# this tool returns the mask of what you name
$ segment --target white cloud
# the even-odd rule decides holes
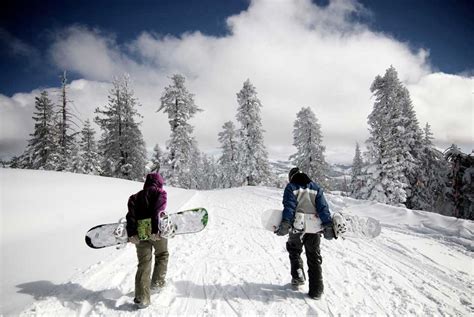
[[[79,26],[74,26],[66,29],[57,35],[54,44],[51,46],[50,53],[53,60],[59,68],[68,69],[77,72],[85,77],[90,79],[109,80],[117,71],[121,71],[127,62],[127,59],[121,59],[120,49],[115,44],[114,38],[102,34],[96,30],[92,30]]]
[[[413,102],[416,106],[418,118],[422,126],[428,122],[436,132],[435,137],[440,144],[449,145],[453,143],[461,145],[465,148],[471,145],[471,150],[474,149],[474,83],[473,78],[469,78],[442,73],[432,73],[422,78],[419,82],[408,85]]]
[[[17,94],[10,98],[1,94],[0,95],[0,159],[7,159],[12,156],[19,154],[19,152],[23,150],[27,143],[26,140],[30,132],[32,110],[30,106],[34,102],[34,98],[32,94]]]
[[[221,37],[206,36],[197,31],[176,37],[145,32],[132,41],[120,46],[112,36],[84,27],[71,27],[59,34],[51,47],[51,57],[58,67],[76,71],[84,77],[83,86],[72,98],[77,106],[84,109],[84,116],[96,106],[105,104],[107,92],[101,81],[110,81],[113,76],[128,71],[134,80],[136,93],[142,105],[140,112],[144,115],[143,132],[149,149],[159,142],[163,147],[169,136],[168,122],[164,114],[156,112],[163,89],[169,82],[169,75],[178,72],[186,76],[188,89],[195,94],[196,103],[204,110],[192,120],[198,142],[203,150],[210,150],[218,146],[217,135],[225,121],[234,120],[237,107],[236,94],[248,77],[255,86],[263,105],[262,113],[266,144],[273,157],[286,158],[295,150],[292,146],[292,131],[297,112],[304,106],[311,106],[322,126],[328,159],[332,162],[351,162],[356,141],[363,143],[367,137],[367,118],[373,103],[369,88],[375,76],[381,74],[392,64],[412,94],[413,102],[421,123],[428,121],[432,126],[436,137],[441,143],[464,142],[472,140],[472,91],[464,91],[472,82],[470,78],[444,74],[433,74],[427,59],[429,55],[427,50],[414,51],[404,43],[399,42],[387,35],[372,31],[365,25],[351,21],[350,14],[367,15],[365,9],[353,1],[332,1],[328,7],[319,7],[306,0],[254,0],[247,10],[228,18],[229,33]]]

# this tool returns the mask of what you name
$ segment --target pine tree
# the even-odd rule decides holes
[[[424,137],[422,141],[421,152],[419,159],[420,163],[415,175],[416,175],[416,182],[412,186],[410,202],[411,208],[432,211],[444,209],[442,206],[444,200],[443,193],[445,180],[447,173],[447,165],[442,153],[436,149],[435,149],[432,141],[433,135],[429,124],[427,123],[424,130]]]
[[[295,166],[297,166],[311,178],[323,186],[327,188],[327,180],[326,176],[328,168],[324,155],[325,148],[322,144],[322,136],[321,127],[314,113],[310,107],[302,108],[297,114],[297,118],[294,123],[293,138],[293,145],[297,148],[297,152],[290,157],[290,159]]]
[[[70,157],[68,161],[68,166],[67,171],[74,173],[83,173],[82,168],[83,162],[83,158],[81,155],[80,146],[78,143],[74,143],[70,153]]]
[[[196,140],[192,137],[193,127],[187,122],[199,111],[203,111],[195,105],[193,95],[185,88],[185,77],[176,73],[171,79],[172,83],[165,90],[161,98],[161,105],[158,111],[162,110],[167,113],[171,130],[170,138],[167,143],[168,156],[166,169],[164,173],[169,185],[190,188],[192,185],[191,175],[192,169],[191,165],[198,155]]]
[[[403,145],[404,139],[404,125],[405,119],[402,112],[403,108],[401,104],[407,101],[400,96],[404,96],[404,88],[398,78],[396,70],[391,66],[386,72],[384,77],[377,76],[371,86],[371,91],[376,98],[373,110],[368,118],[370,136],[367,142],[369,151],[369,155],[372,159],[371,164],[368,168],[368,174],[367,182],[362,191],[364,192],[364,198],[394,205],[402,204],[406,202],[407,196],[406,189],[409,185],[408,180],[405,174],[407,168],[404,164],[407,154],[409,154]]]
[[[190,170],[185,174],[186,178],[181,178],[181,186],[185,188],[194,189],[199,189],[203,188],[202,182],[204,178],[203,175],[203,154],[199,150],[196,142],[193,142],[191,149],[190,155],[190,159],[188,165]]]
[[[99,175],[101,174],[101,160],[100,156],[98,152],[97,144],[95,140],[95,132],[91,125],[90,121],[86,120],[83,128],[81,132],[81,139],[79,145],[79,152],[78,158],[75,165],[75,172],[84,174]]]
[[[237,120],[241,125],[239,132],[239,171],[248,185],[255,185],[262,184],[270,179],[270,169],[268,159],[268,154],[264,145],[263,132],[261,120],[260,109],[262,106],[260,101],[257,97],[257,93],[255,87],[251,84],[250,80],[245,80],[243,87],[237,95],[238,105]]]
[[[200,180],[199,184],[199,189],[206,190],[214,189],[219,188],[219,173],[217,165],[215,159],[211,156],[205,155],[207,154],[202,154],[201,157],[202,158],[201,165],[201,174],[199,178]]]
[[[146,171],[145,167],[147,162],[145,143],[136,118],[142,118],[135,108],[139,105],[130,86],[130,78],[125,74],[122,78],[113,80],[113,85],[108,97],[109,101],[104,110],[97,108],[95,112],[98,114],[95,120],[100,127],[103,133],[99,142],[103,159],[101,168],[103,175],[133,180],[141,180]]]
[[[152,158],[152,162],[151,171],[160,171],[161,165],[162,167],[163,157],[163,152],[159,144],[156,144],[154,148],[154,150]]]
[[[58,138],[58,153],[59,161],[58,170],[62,170],[71,171],[74,158],[74,152],[77,152],[76,139],[76,132],[73,130],[72,125],[76,125],[73,121],[73,115],[70,106],[70,101],[67,95],[67,81],[66,72],[65,70],[61,77],[60,108],[58,112],[58,122],[57,126]]]
[[[218,140],[221,144],[222,154],[218,160],[220,168],[220,183],[219,187],[228,188],[237,186],[241,184],[242,180],[239,173],[238,164],[238,134],[236,130],[235,126],[232,121],[224,122],[223,131],[218,134]]]
[[[398,145],[401,150],[403,171],[408,183],[406,190],[407,198],[405,204],[409,209],[417,209],[416,203],[414,203],[414,200],[418,200],[416,192],[420,182],[419,179],[423,177],[420,174],[422,170],[421,166],[423,162],[423,133],[420,127],[408,91],[405,87],[401,87],[399,96],[400,100],[400,107],[399,112],[400,122],[398,140]]]
[[[351,192],[351,196],[358,199],[362,198],[361,193],[361,189],[364,185],[363,166],[364,165],[361,154],[361,153],[358,141],[356,144],[355,155],[353,161],[351,175],[351,181],[350,186]]]
[[[34,127],[34,131],[29,141],[26,149],[20,160],[19,164],[25,168],[37,169],[56,170],[58,165],[58,158],[55,154],[57,149],[57,138],[54,119],[54,106],[46,91],[42,91],[39,97],[35,97],[35,108],[36,110],[32,118],[35,122]]]
[[[450,163],[449,172],[447,176],[447,188],[446,195],[453,205],[453,211],[452,215],[459,218],[474,220],[474,156],[465,154],[454,144],[446,150],[444,154],[447,161]]]

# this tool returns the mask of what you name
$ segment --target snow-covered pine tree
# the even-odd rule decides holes
[[[362,190],[364,198],[394,205],[402,204],[406,202],[407,196],[406,189],[409,185],[408,180],[405,174],[407,167],[403,164],[407,154],[405,147],[400,145],[404,140],[404,125],[405,119],[403,116],[401,103],[406,102],[402,97],[404,88],[398,78],[398,74],[392,65],[386,72],[383,77],[377,76],[371,86],[371,91],[376,98],[373,109],[368,118],[370,136],[367,142],[371,163],[367,170],[368,175],[366,184]]]
[[[218,167],[214,158],[211,156],[205,154],[201,154],[201,172],[199,178],[199,189],[206,190],[214,189],[219,188],[219,174]]]
[[[197,142],[193,141],[193,145],[191,149],[191,153],[189,165],[189,170],[186,174],[187,178],[182,178],[182,187],[192,189],[199,189],[203,188],[202,182],[205,177],[203,175],[203,156],[204,154],[200,152],[197,146]]]
[[[357,199],[362,198],[361,191],[362,186],[363,188],[364,182],[363,167],[364,165],[361,154],[359,143],[356,143],[355,154],[353,160],[351,175],[351,182],[350,184],[351,196]]]
[[[452,146],[445,151],[444,155],[446,159],[450,164],[449,172],[447,176],[447,184],[446,196],[452,203],[454,207],[453,216],[466,219],[474,220],[474,156],[463,153],[454,143]]]
[[[238,107],[237,120],[241,125],[239,132],[239,172],[248,185],[255,185],[262,184],[268,181],[271,175],[267,152],[264,143],[260,111],[262,105],[260,101],[257,97],[257,93],[255,88],[248,78],[244,83],[243,87],[237,95]]]
[[[239,174],[238,163],[238,134],[235,127],[234,123],[232,121],[224,122],[223,131],[219,132],[218,136],[218,140],[221,144],[222,154],[218,160],[219,165],[220,169],[220,178],[219,187],[228,188],[238,186],[243,182],[241,175]]]
[[[124,101],[124,115],[123,119],[124,127],[124,132],[123,145],[125,150],[124,153],[124,159],[125,165],[122,166],[122,171],[125,177],[135,180],[141,180],[144,178],[146,171],[146,167],[148,160],[146,146],[140,127],[141,122],[137,122],[135,119],[143,118],[136,109],[140,106],[136,97],[134,97],[134,92],[131,86],[131,81],[129,75],[124,75],[121,82],[123,99]],[[127,173],[123,171],[130,171]]]
[[[20,156],[16,156],[12,157],[9,161],[6,161],[6,167],[19,169],[22,168],[27,168],[26,165],[22,165],[21,159],[22,161],[22,155],[18,155]]]
[[[75,172],[84,174],[99,175],[101,174],[101,160],[95,139],[95,132],[91,125],[90,121],[86,120],[83,128],[81,132],[81,139],[79,143],[79,152],[78,159],[76,159]]]
[[[80,150],[80,144],[78,143],[74,143],[72,148],[71,150],[69,162],[67,171],[74,173],[83,173],[81,169],[83,158],[81,155]]]
[[[420,127],[408,90],[406,87],[401,86],[399,95],[400,105],[399,113],[400,121],[399,129],[398,144],[401,149],[401,154],[403,158],[401,162],[404,170],[404,174],[408,181],[408,185],[406,189],[407,199],[405,203],[406,206],[411,209],[420,209],[413,200],[418,200],[415,187],[420,185],[419,179],[424,176],[419,175],[422,171],[421,167],[423,158],[423,133]]]
[[[114,79],[108,98],[110,100],[103,110],[98,108],[95,111],[97,115],[95,120],[103,132],[99,142],[102,158],[102,165],[101,167],[103,175],[108,176],[133,180],[142,180],[146,170],[146,164],[147,158],[145,144],[139,125],[136,119],[141,117],[136,108],[139,105],[130,86],[130,79],[127,74],[119,78]]]
[[[444,188],[447,171],[447,163],[444,158],[442,153],[435,148],[432,141],[433,135],[429,124],[427,123],[424,130],[424,137],[422,141],[421,153],[418,159],[420,163],[415,175],[416,175],[416,183],[411,188],[411,193],[410,204],[412,209],[418,209],[430,211],[441,211],[447,209],[444,205]]]
[[[59,161],[58,170],[72,171],[73,170],[72,166],[75,159],[74,155],[77,151],[76,138],[77,133],[72,126],[78,126],[73,120],[74,115],[73,114],[70,105],[71,101],[68,99],[67,86],[67,78],[65,70],[61,76],[61,85],[59,109],[57,113],[58,146],[57,153]]]
[[[325,148],[322,144],[322,136],[321,127],[314,113],[310,107],[303,107],[297,114],[297,118],[294,123],[293,136],[293,145],[297,148],[297,152],[289,158],[295,166],[297,166],[311,178],[324,187],[327,187],[328,183],[326,173],[327,175],[328,165],[324,156]]]
[[[159,145],[160,144],[156,144],[153,150],[154,151],[153,154],[151,161],[152,162],[151,171],[160,171],[160,169],[162,165],[164,153]]]
[[[168,157],[166,167],[163,173],[169,185],[187,188],[191,188],[191,165],[196,158],[198,152],[196,141],[192,136],[193,128],[188,122],[198,111],[203,111],[195,105],[193,96],[185,86],[185,77],[176,73],[171,79],[172,82],[165,90],[161,98],[161,104],[158,111],[162,110],[167,113],[171,131],[170,139],[167,142]]]
[[[45,90],[40,93],[40,96],[35,98],[35,111],[32,117],[35,123],[34,126],[34,132],[29,136],[33,137],[29,141],[26,150],[21,156],[19,165],[25,168],[35,169],[56,170],[58,166],[58,158],[55,154],[57,150],[57,138],[54,119],[54,106],[48,94]]]

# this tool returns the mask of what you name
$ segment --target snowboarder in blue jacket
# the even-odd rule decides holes
[[[295,219],[296,212],[309,213],[316,214],[322,224],[323,229],[322,233],[326,239],[331,239],[335,237],[330,211],[321,187],[310,179],[310,178],[296,167],[291,169],[288,176],[289,182],[284,190],[282,220],[280,225],[275,233],[280,236],[290,234],[286,245],[289,256],[291,267],[292,285],[299,286],[304,284],[306,278],[303,269],[303,262],[301,258],[301,254],[304,246],[306,253],[308,269],[309,285],[309,296],[314,299],[319,299],[323,293],[324,288],[321,267],[322,259],[320,251],[320,233],[304,233],[296,229]]]

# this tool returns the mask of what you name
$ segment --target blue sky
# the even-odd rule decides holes
[[[208,0],[192,1],[170,0],[142,0],[126,1],[120,0],[90,1],[51,0],[43,1],[6,0],[2,2],[2,10],[0,10],[0,30],[3,30],[3,37],[0,32],[0,67],[3,71],[0,75],[0,93],[10,95],[16,92],[31,90],[39,86],[55,86],[60,70],[50,66],[46,51],[51,43],[54,33],[68,26],[78,24],[100,29],[105,32],[113,33],[119,42],[123,43],[145,31],[152,31],[157,33],[178,35],[184,32],[195,30],[199,30],[206,34],[219,35],[226,32],[225,23],[225,17],[245,9],[248,5],[247,1],[237,0],[230,1]],[[10,45],[12,39],[18,40],[31,49],[33,56],[13,51]],[[73,78],[78,76],[74,74],[69,74]]]
[[[54,0],[41,1],[3,0],[0,12],[0,84],[0,93],[7,95],[22,91],[29,91],[40,86],[44,87],[57,85],[60,69],[51,65],[47,52],[55,32],[71,25],[78,24],[100,29],[105,32],[114,33],[119,43],[124,43],[146,31],[177,36],[185,32],[198,30],[205,34],[219,36],[227,33],[225,19],[232,14],[236,14],[248,7],[248,0],[204,0],[194,1],[184,0],[86,1]],[[361,0],[360,2],[370,13],[354,17],[365,22],[375,30],[386,33],[403,42],[408,42],[414,49],[423,48],[430,50],[430,62],[436,68],[447,73],[473,72],[474,66],[474,0],[403,0],[395,1],[373,0]],[[19,51],[12,48],[13,41],[23,44],[25,51]],[[319,0],[318,4],[327,6],[327,1]],[[77,74],[71,73],[70,78],[80,78]]]
[[[187,87],[195,96],[196,103],[204,110],[193,118],[194,134],[202,151],[213,153],[218,149],[217,135],[226,121],[235,121],[237,104],[235,96],[247,78],[255,85],[262,104],[262,114],[265,142],[271,158],[287,159],[295,150],[292,144],[293,125],[297,112],[303,107],[311,107],[322,127],[328,162],[348,163],[352,161],[356,141],[363,145],[368,136],[367,117],[372,109],[373,101],[369,88],[375,77],[393,65],[409,91],[421,126],[427,122],[432,126],[436,145],[442,150],[455,143],[467,152],[471,151],[474,132],[472,98],[474,1],[404,0],[399,1],[357,0],[276,0],[122,1],[40,1],[2,0],[0,17],[0,158],[21,154],[33,129],[32,118],[34,99],[41,89],[47,89],[55,103],[58,98],[59,76],[64,69],[68,71],[70,99],[80,120],[92,119],[96,108],[106,105],[111,79],[124,73],[130,74],[143,117],[142,130],[149,151],[158,143],[163,149],[170,134],[165,114],[156,112],[162,92],[172,74],[181,72],[187,79]]]

